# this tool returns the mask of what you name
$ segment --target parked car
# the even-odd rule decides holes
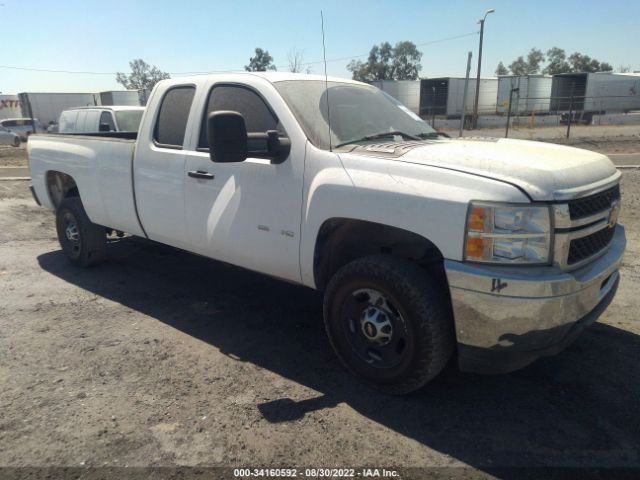
[[[39,133],[46,131],[38,120],[39,119],[23,118],[10,118],[6,119],[0,120],[0,125],[10,131],[18,134],[23,142],[26,142],[29,135],[33,133]],[[34,123],[35,125],[35,132],[34,131]]]
[[[66,110],[61,113],[58,124],[58,133],[67,134],[86,133],[109,132],[137,132],[139,127],[141,118],[144,111],[144,107],[127,106],[104,106],[102,107],[83,107]]]
[[[344,365],[364,381],[384,391],[398,394],[413,391],[434,378],[455,354],[461,370],[490,373],[509,372],[562,350],[606,309],[619,286],[619,269],[626,241],[624,228],[616,223],[620,205],[620,173],[605,155],[569,147],[511,139],[446,139],[400,103],[373,86],[349,80],[287,73],[240,73],[177,78],[159,82],[151,93],[138,136],[117,133],[113,139],[94,136],[37,135],[27,146],[35,200],[56,212],[56,230],[63,251],[74,264],[86,267],[102,261],[107,253],[106,231],[127,232],[324,292],[324,321],[329,340]]]
[[[6,128],[0,126],[0,144],[7,145],[11,145],[15,147],[19,147],[21,143],[21,140],[19,135],[6,129]]]

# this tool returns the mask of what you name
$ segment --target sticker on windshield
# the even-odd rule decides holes
[[[414,119],[414,120],[419,121],[425,123],[420,117],[405,106],[403,105],[398,105],[398,109],[399,108]]]

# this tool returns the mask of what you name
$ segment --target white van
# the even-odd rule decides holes
[[[102,107],[83,107],[66,110],[61,113],[58,124],[58,133],[64,134],[73,133],[91,133],[120,131],[127,132],[137,132],[144,111],[144,107],[127,106],[104,106]]]

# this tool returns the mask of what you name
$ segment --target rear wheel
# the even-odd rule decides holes
[[[324,310],[325,324],[330,341],[339,358],[350,371],[374,387],[387,393],[402,394],[416,390],[435,377],[446,365],[452,353],[454,344],[453,322],[449,302],[444,290],[419,266],[403,259],[383,255],[363,258],[351,262],[338,271],[330,282],[325,295]]]
[[[100,262],[106,257],[106,234],[104,228],[91,222],[86,214],[79,197],[71,197],[63,199],[56,212],[56,223],[58,239],[63,251],[74,264],[84,267],[90,266]]]

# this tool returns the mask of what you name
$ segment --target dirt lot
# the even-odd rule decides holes
[[[0,145],[0,167],[10,167],[25,166],[27,165],[26,150],[26,144],[22,144],[20,147],[16,147],[6,146]]]
[[[501,376],[461,375],[453,366],[420,393],[401,398],[383,396],[360,385],[341,368],[331,351],[322,326],[321,296],[311,291],[172,249],[128,239],[110,245],[110,261],[88,271],[72,267],[59,251],[51,213],[34,205],[25,181],[0,181],[0,467],[200,466],[411,467],[468,467],[429,471],[448,478],[475,478],[477,474],[511,477],[495,467],[640,467],[640,300],[640,170],[624,171],[622,221],[627,227],[628,246],[618,296],[599,321],[560,356],[544,359],[519,372]],[[131,471],[116,471],[119,478],[129,478]]]

